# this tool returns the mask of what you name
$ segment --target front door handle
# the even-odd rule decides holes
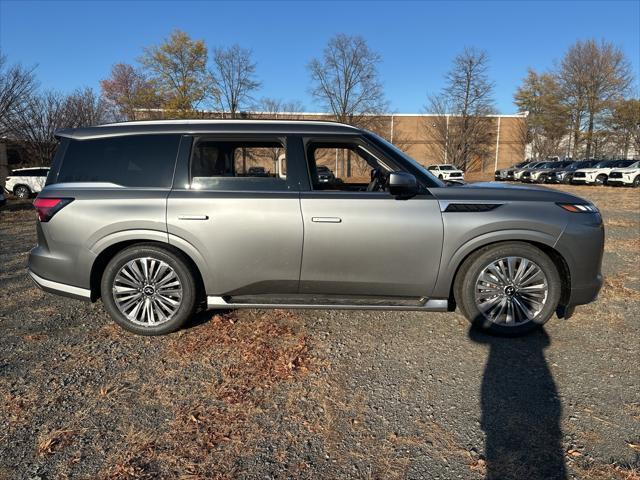
[[[208,220],[209,217],[206,215],[179,215],[178,218],[180,220]]]
[[[312,222],[317,223],[341,223],[342,219],[338,217],[312,217]]]

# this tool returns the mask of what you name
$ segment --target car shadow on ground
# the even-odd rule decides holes
[[[561,416],[562,406],[553,377],[544,357],[544,349],[549,346],[550,340],[544,329],[520,338],[502,338],[485,334],[472,327],[469,332],[470,340],[489,346],[489,354],[482,381],[481,392],[482,427],[485,433],[486,478],[490,480],[521,479],[566,479],[566,472],[562,443]]]

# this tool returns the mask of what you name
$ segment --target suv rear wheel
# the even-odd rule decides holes
[[[548,321],[555,311],[561,294],[561,280],[556,267],[550,258],[538,248],[523,242],[510,242],[488,246],[471,255],[462,265],[454,283],[454,296],[461,311],[474,325],[492,333],[511,335],[524,334],[537,328]]]
[[[608,177],[604,174],[600,174],[595,178],[595,182],[593,182],[597,185],[605,185],[607,181]]]
[[[30,197],[31,193],[32,193],[28,186],[23,185],[19,185],[14,188],[13,192],[16,197],[21,198],[26,198]]]
[[[113,319],[124,328],[135,333],[145,335],[160,335],[177,330],[190,318],[194,311],[196,299],[196,287],[193,273],[182,256],[155,245],[143,244],[127,248],[118,253],[108,264],[103,274],[101,285],[102,298],[106,309]]]

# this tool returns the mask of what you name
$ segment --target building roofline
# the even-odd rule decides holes
[[[453,116],[459,116],[459,114],[418,113],[384,112],[386,113],[367,113],[356,115],[360,117],[394,117],[398,116],[407,117],[422,117]],[[250,115],[266,115],[309,116],[314,116],[335,117],[334,113],[322,112],[293,112],[243,111],[239,114]],[[524,118],[528,116],[529,112],[525,111],[511,114],[491,114],[485,115],[486,117],[519,118]],[[195,113],[230,115],[230,112],[218,110],[196,110]],[[168,110],[155,108],[157,109],[136,109],[136,111],[143,112],[164,112]],[[239,119],[236,121],[247,121],[253,119]]]

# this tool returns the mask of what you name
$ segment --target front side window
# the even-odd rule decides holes
[[[357,141],[335,140],[309,140],[306,146],[307,158],[311,180],[313,190],[325,190],[359,192],[385,192],[389,173],[399,170],[397,166],[390,160],[373,151],[370,147]]]
[[[286,151],[284,142],[277,138],[256,140],[222,140],[207,138],[200,138],[195,140],[192,150],[190,165],[190,184],[192,189],[205,190],[287,190],[287,170]]]
[[[135,188],[171,188],[180,138],[180,135],[129,135],[124,136],[82,140],[70,140],[66,150],[55,183],[73,182],[112,183],[117,185]]]

